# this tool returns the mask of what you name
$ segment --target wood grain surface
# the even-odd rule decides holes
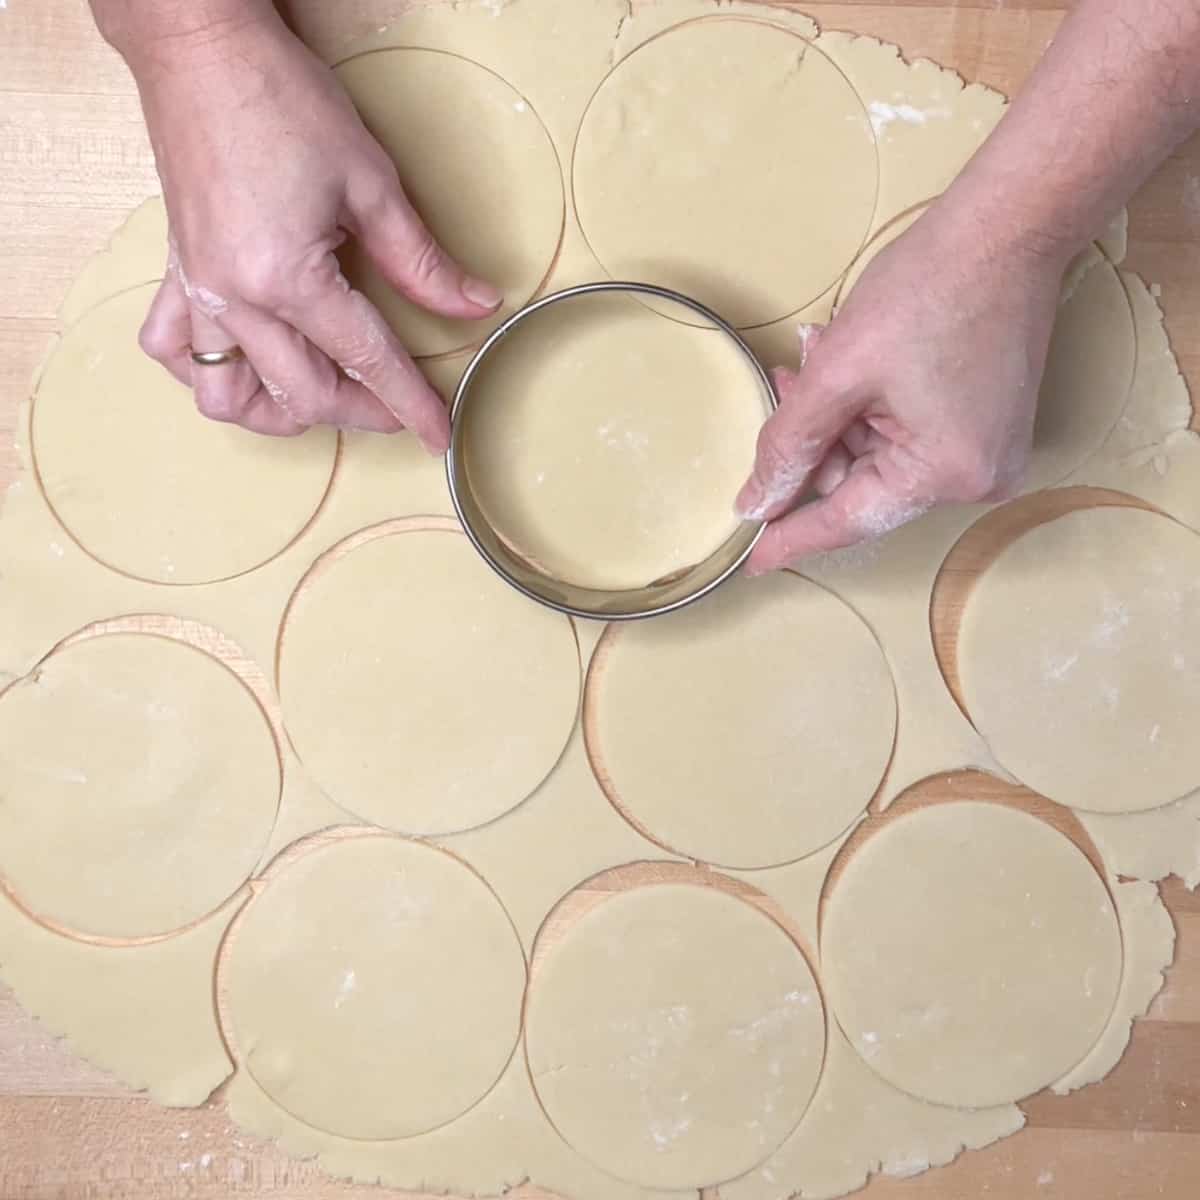
[[[9,0],[0,10],[0,486],[12,478],[14,418],[35,367],[51,344],[55,313],[73,276],[139,202],[159,190],[134,88],[123,66],[93,30],[84,0]],[[270,1196],[331,1200],[374,1200],[397,1193],[328,1180],[310,1163],[296,1162],[234,1128],[217,1101],[199,1110],[174,1111],[157,1107],[78,1059],[48,1035],[0,987],[0,1200]],[[1025,1103],[1029,1127],[1013,1138],[914,1180],[875,1179],[866,1193],[881,1200],[1028,1200],[1193,1199],[1200,1194],[1200,898],[1173,881],[1163,888],[1178,931],[1178,959],[1149,1017],[1136,1026],[1130,1051],[1108,1080],[1066,1098],[1043,1095]],[[1053,34],[1066,6],[1053,0],[899,0],[889,3],[796,4],[828,27],[871,33],[1010,93],[1020,84]],[[1200,143],[1194,141],[1169,161],[1133,203],[1129,265],[1160,286],[1172,341],[1194,392],[1200,381]],[[292,0],[294,18],[317,48],[327,50],[386,21],[400,5],[396,2]],[[974,776],[967,787],[980,796],[997,795],[1005,785]],[[931,796],[950,788],[949,780],[928,785]],[[515,1194],[528,1199],[543,1194],[526,1187]]]

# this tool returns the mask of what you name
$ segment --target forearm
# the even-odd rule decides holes
[[[208,42],[218,41],[243,26],[281,21],[273,0],[89,0],[100,33],[125,59],[135,74],[160,64],[168,65],[174,49],[190,45],[201,46]]]
[[[940,205],[953,220],[973,226],[1001,250],[1018,245],[1066,259],[1085,246],[1172,150],[1200,125],[1200,5],[1194,0],[1078,0],[1035,72],[989,140],[949,190]]]

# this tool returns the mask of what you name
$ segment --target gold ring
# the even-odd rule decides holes
[[[201,352],[192,350],[190,355],[193,363],[202,366],[218,366],[241,360],[245,357],[244,351],[238,344],[223,350]]]

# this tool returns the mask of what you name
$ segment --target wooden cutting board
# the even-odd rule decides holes
[[[0,11],[0,487],[12,478],[14,417],[34,369],[50,343],[56,311],[72,277],[142,199],[159,191],[132,81],[91,26],[85,0],[10,0]],[[397,1193],[329,1181],[310,1164],[297,1163],[233,1128],[218,1103],[198,1111],[170,1111],[146,1101],[60,1047],[0,987],[0,1200],[82,1200],[95,1197],[137,1197],[141,1200],[241,1195],[376,1200]],[[1029,1127],[1015,1137],[914,1180],[875,1180],[867,1195],[895,1200],[1041,1200],[1193,1200],[1200,1192],[1200,899],[1173,881],[1163,889],[1179,934],[1177,962],[1148,1018],[1137,1025],[1127,1057],[1105,1082],[1066,1098],[1040,1096],[1025,1104]],[[1052,0],[898,0],[892,3],[796,4],[828,27],[870,33],[955,68],[966,77],[1012,93],[1029,71],[1060,22],[1065,6]],[[1195,394],[1200,386],[1200,141],[1193,141],[1164,167],[1133,204],[1129,264],[1161,288],[1172,341]],[[317,49],[380,26],[400,7],[396,0],[293,0],[289,6]]]

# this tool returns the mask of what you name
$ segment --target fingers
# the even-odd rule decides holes
[[[781,368],[773,373],[780,400],[780,408],[764,425],[759,436],[754,472],[737,497],[736,510],[746,520],[771,520],[794,506],[808,488],[814,475],[853,418],[852,396],[834,388],[810,366],[800,373]]]
[[[469,274],[440,246],[409,201],[396,179],[380,196],[377,185],[372,185],[372,200],[361,199],[351,188],[347,201],[360,244],[391,286],[422,307],[447,317],[478,320],[494,311],[502,301],[502,294],[494,286]]]
[[[899,493],[882,478],[871,457],[858,460],[842,482],[827,496],[802,505],[787,516],[767,527],[747,563],[746,574],[759,575],[784,567],[808,555],[835,550],[866,539],[878,538],[924,514],[930,506],[930,501]]]
[[[257,373],[267,398],[302,428],[322,423],[344,429],[389,433],[402,429],[402,423],[367,388],[344,375],[333,362],[295,329],[263,312],[247,308],[234,311],[224,318],[224,328],[245,351]]]
[[[157,292],[139,334],[139,344],[144,352],[163,366],[182,384],[191,387],[191,314],[188,300],[176,269],[169,269]]]
[[[362,294],[349,288],[338,274],[328,287],[314,295],[301,309],[284,308],[280,315],[341,368],[350,381],[361,384],[403,425],[413,431],[431,453],[442,454],[449,446],[449,420],[440,398],[402,346],[380,314]]]
[[[191,373],[195,402],[200,412],[211,419],[238,424],[252,431],[272,436],[294,436],[308,427],[279,406],[260,380],[252,349],[242,344],[246,357],[218,365],[204,366],[192,364]],[[191,347],[198,351],[224,350],[242,343],[235,333],[193,306],[191,313]]]

